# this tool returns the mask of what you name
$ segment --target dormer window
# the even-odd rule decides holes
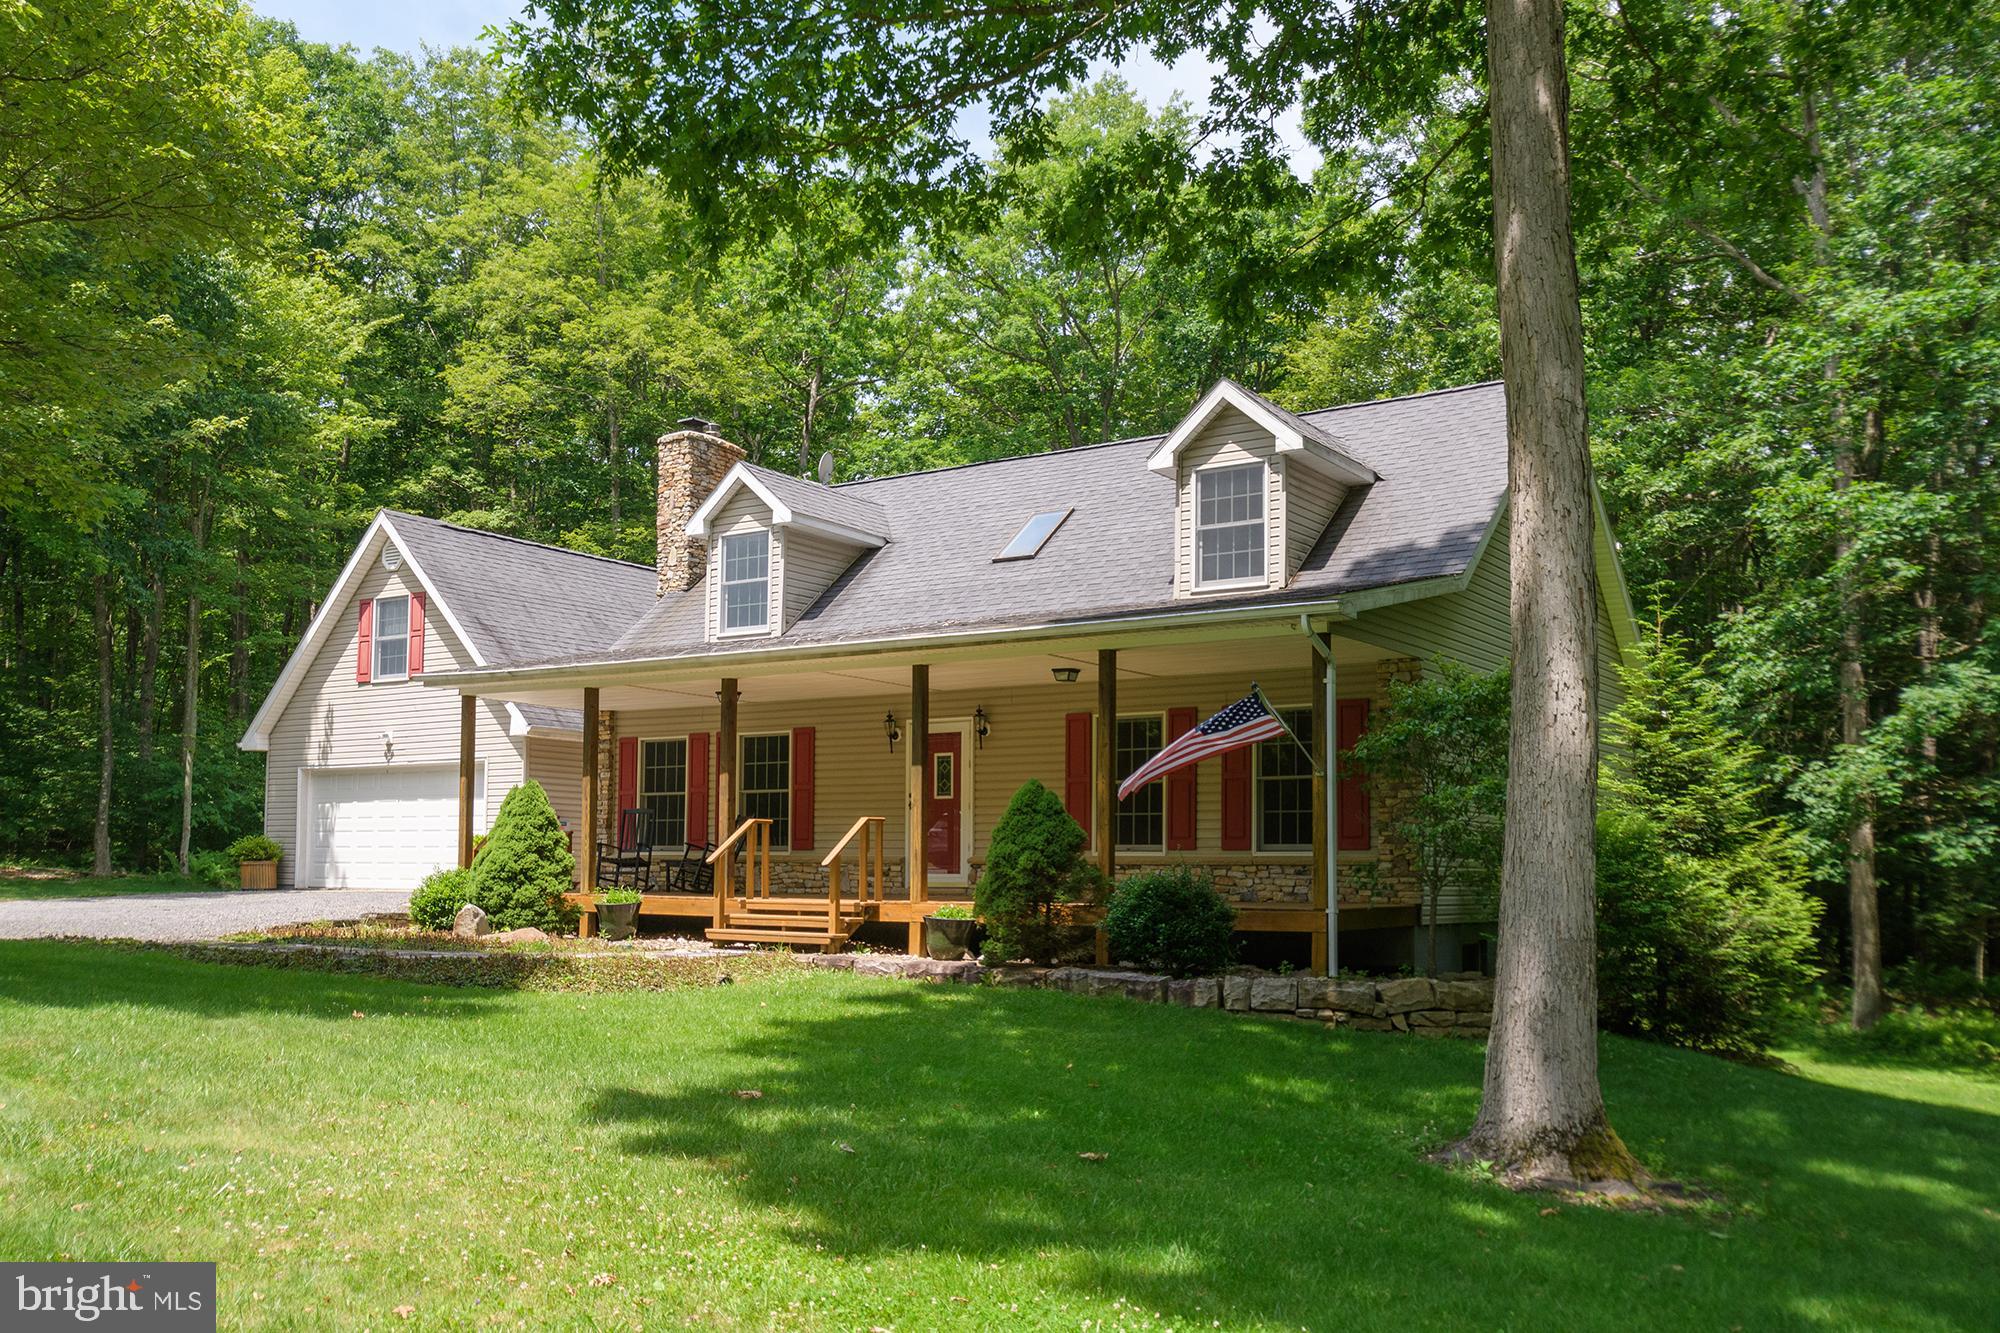
[[[724,535],[721,542],[722,632],[727,633],[762,631],[769,627],[770,587],[770,533],[765,530]]]
[[[409,640],[410,621],[408,596],[377,597],[373,602],[373,649],[372,680],[379,682],[407,679],[410,665]]]
[[[1206,588],[1265,583],[1266,501],[1265,464],[1259,463],[1202,469],[1194,474],[1196,586]]]

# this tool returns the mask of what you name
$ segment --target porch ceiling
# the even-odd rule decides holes
[[[1241,673],[1246,688],[1257,672],[1306,667],[1309,648],[1295,629],[1278,629],[1225,640],[1121,647],[1117,661],[1120,681],[1140,681],[1154,677],[1223,677]],[[1056,651],[970,658],[955,655],[931,663],[930,688],[935,693],[1033,687],[1073,693],[1083,707],[1093,703],[1098,660],[1095,649],[1083,646]],[[742,678],[743,696],[762,702],[791,702],[860,697],[904,698],[910,687],[909,664],[871,659],[825,662],[812,667]],[[716,676],[690,676],[683,667],[600,685],[600,707],[611,710],[662,709],[715,706]],[[558,688],[496,685],[484,696],[567,709],[579,706],[581,691],[576,685]],[[1379,647],[1335,636],[1335,661],[1342,665],[1372,662],[1386,655]],[[1054,681],[1054,669],[1076,667],[1080,678],[1073,684]]]

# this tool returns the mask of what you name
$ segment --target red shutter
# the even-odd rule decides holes
[[[1092,783],[1092,714],[1088,712],[1071,712],[1065,717],[1065,741],[1064,804],[1071,817],[1085,830],[1087,838],[1091,831]]]
[[[1222,792],[1221,845],[1224,850],[1245,851],[1252,849],[1252,758],[1255,746],[1244,746],[1226,752],[1221,756],[1222,774]]]
[[[789,846],[792,851],[814,848],[815,792],[814,766],[815,752],[815,730],[811,727],[793,728],[791,735],[791,784],[789,830]]]
[[[708,733],[696,733],[687,737],[686,772],[686,836],[689,843],[698,845],[709,842],[710,743]]]
[[[359,603],[359,619],[358,650],[356,666],[356,683],[369,683],[371,679],[372,659],[372,599],[361,599]]]
[[[638,807],[638,739],[631,737],[619,738],[617,756],[617,810],[621,812]]]
[[[408,675],[419,675],[424,671],[426,594],[417,590],[410,595],[409,608]]]
[[[1189,765],[1169,773],[1165,779],[1166,849],[1172,851],[1196,850],[1197,845],[1196,823],[1197,801],[1196,777],[1198,765]],[[1191,708],[1169,709],[1166,716],[1166,741],[1169,745],[1197,724],[1197,711]]]
[[[1372,832],[1370,797],[1365,778],[1342,758],[1337,769],[1337,849],[1342,850],[1366,850],[1371,846]],[[1336,702],[1337,731],[1336,744],[1343,756],[1351,750],[1368,727],[1371,701],[1364,699],[1341,699]]]

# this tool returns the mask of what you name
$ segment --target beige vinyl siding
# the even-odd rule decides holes
[[[1176,597],[1200,596],[1195,587],[1194,532],[1194,473],[1205,468],[1260,462],[1266,464],[1265,562],[1266,582],[1274,587],[1283,582],[1287,569],[1284,541],[1283,494],[1280,469],[1271,465],[1276,456],[1276,439],[1239,410],[1226,404],[1180,452],[1178,477],[1179,499],[1176,512]]]
[[[1429,670],[1440,656],[1484,672],[1508,663],[1511,643],[1509,530],[1504,515],[1492,534],[1465,591],[1436,595],[1360,613],[1352,625],[1342,627],[1342,633],[1390,650],[1395,655],[1422,659]]]
[[[1281,471],[1284,500],[1282,509],[1287,560],[1284,571],[1287,579],[1296,574],[1331,521],[1346,496],[1347,488],[1315,467],[1303,461],[1300,454],[1285,457]]]
[[[880,815],[886,819],[886,857],[896,863],[903,857],[906,774],[913,750],[907,734],[909,703],[907,691],[799,704],[760,704],[748,693],[739,710],[739,734],[779,732],[806,724],[816,727],[814,850],[796,855],[815,864],[860,815]],[[973,856],[982,859],[988,838],[1018,787],[1033,777],[1060,795],[1064,782],[1066,714],[1095,711],[1095,688],[1087,679],[1072,685],[1049,684],[1002,691],[934,691],[929,702],[933,728],[967,720],[983,706],[992,729],[983,747],[970,740],[966,750]],[[1311,704],[1310,650],[1302,642],[1279,661],[1269,655],[1253,663],[1254,672],[1222,678],[1168,678],[1120,680],[1120,710],[1123,715],[1160,714],[1171,708],[1193,707],[1203,718],[1241,697],[1253,673],[1276,705],[1287,707]],[[1226,853],[1221,850],[1220,764],[1211,760],[1197,769],[1197,856],[1204,860],[1307,861],[1310,853]],[[718,714],[711,710],[619,710],[615,720],[618,736],[658,737],[717,730]],[[1374,696],[1378,677],[1374,666],[1343,666],[1337,686],[1342,697]],[[891,753],[883,730],[883,713],[893,710],[907,738]],[[1173,861],[1182,854],[1123,852],[1121,864]],[[1373,852],[1343,853],[1342,863],[1371,860]]]
[[[735,533],[770,529],[771,511],[745,486],[722,506],[710,524],[711,538],[709,543],[705,597],[710,637],[721,637],[721,550],[723,537]],[[782,623],[780,596],[782,586],[783,544],[774,534],[769,546],[767,628],[763,633],[778,634]],[[726,637],[754,637],[761,631],[744,631]]]
[[[525,776],[543,785],[558,817],[572,834],[571,851],[580,857],[583,850],[582,819],[582,744],[536,736],[526,739]],[[604,758],[605,764],[616,765],[615,747]]]
[[[781,596],[784,608],[782,628],[788,630],[849,567],[859,553],[859,547],[789,527],[782,531],[781,540],[784,575]]]
[[[456,763],[459,756],[459,696],[453,691],[425,687],[417,680],[359,685],[355,680],[360,599],[400,595],[420,590],[407,563],[394,574],[383,569],[377,556],[340,616],[335,629],[308,666],[297,689],[273,726],[265,766],[265,831],[285,848],[279,871],[281,885],[292,886],[299,862],[300,770],[304,768]],[[508,734],[509,715],[500,701],[482,701],[477,714],[476,753],[485,766],[485,808],[475,825],[486,828],[505,793],[520,782],[524,769],[518,741]],[[434,672],[471,664],[471,654],[452,631],[434,598],[426,616],[425,667]],[[393,747],[384,738],[393,732]]]

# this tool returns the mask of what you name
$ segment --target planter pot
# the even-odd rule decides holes
[[[278,862],[274,860],[247,860],[239,863],[240,887],[244,889],[274,890],[278,887],[277,872]]]
[[[973,934],[979,923],[973,918],[946,918],[935,916],[928,916],[923,919],[926,956],[935,961],[956,961],[966,957],[970,949]]]
[[[630,938],[635,935],[638,912],[641,904],[637,902],[617,903],[598,902],[596,906],[599,931],[602,938],[615,941]]]

